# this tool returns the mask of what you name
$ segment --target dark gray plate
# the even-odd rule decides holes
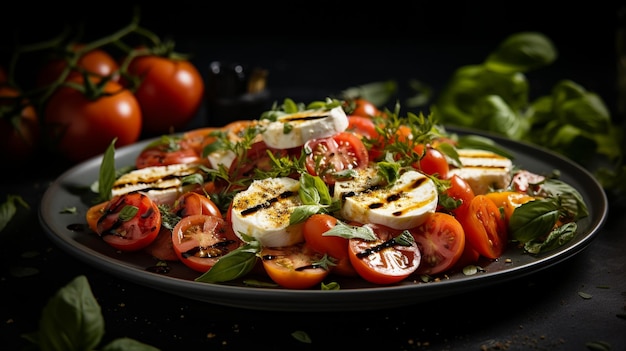
[[[574,239],[559,249],[539,256],[524,254],[518,249],[510,247],[499,260],[484,263],[485,271],[469,276],[454,272],[446,278],[435,282],[421,282],[418,277],[393,286],[375,286],[357,278],[332,278],[340,284],[342,290],[292,290],[277,288],[260,288],[246,286],[238,281],[222,284],[199,283],[193,280],[199,275],[178,262],[171,263],[171,271],[164,275],[147,270],[157,262],[146,253],[119,253],[86,228],[85,214],[89,206],[77,190],[88,186],[98,178],[101,157],[93,158],[70,169],[53,182],[43,197],[39,211],[40,222],[52,241],[67,253],[88,264],[129,281],[188,298],[221,305],[260,310],[292,311],[369,310],[395,307],[423,302],[476,289],[483,289],[491,285],[522,277],[562,262],[585,249],[602,227],[608,214],[608,202],[603,189],[590,173],[573,162],[547,150],[495,136],[487,135],[516,156],[514,163],[520,167],[537,172],[548,172],[557,169],[561,172],[561,179],[576,188],[582,195],[589,208],[590,216],[580,221],[578,233]],[[116,150],[116,167],[132,165],[139,152],[150,140]],[[64,213],[63,209],[76,206],[77,212],[73,214]],[[466,133],[471,131],[448,128],[450,132]],[[472,134],[486,135],[472,130]]]

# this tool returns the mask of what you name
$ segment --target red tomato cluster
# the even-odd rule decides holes
[[[204,82],[200,73],[190,61],[172,56],[160,56],[142,48],[142,54],[134,55],[130,52],[121,57],[114,57],[105,46],[91,48],[89,43],[74,43],[66,46],[64,55],[59,55],[56,48],[53,55],[47,55],[48,50],[39,55],[44,58],[39,67],[28,67],[35,74],[34,82],[25,82],[10,78],[18,73],[7,74],[3,66],[0,78],[0,104],[18,106],[18,100],[22,105],[10,113],[2,113],[0,124],[0,136],[6,136],[2,142],[2,154],[12,155],[27,162],[40,151],[51,151],[72,163],[77,163],[103,153],[115,138],[117,148],[137,142],[141,137],[182,131],[199,110],[204,94]],[[21,95],[31,97],[30,106],[22,101]],[[12,97],[11,102],[3,98]],[[122,64],[128,57],[129,63]],[[42,111],[40,116],[34,111]]]

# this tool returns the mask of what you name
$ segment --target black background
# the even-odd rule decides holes
[[[570,261],[527,278],[427,304],[377,311],[316,313],[258,312],[201,303],[136,285],[84,264],[55,247],[45,236],[34,211],[22,213],[0,234],[1,288],[4,297],[0,305],[0,346],[17,350],[20,334],[37,329],[37,319],[48,297],[78,274],[86,274],[106,318],[107,340],[127,336],[167,350],[200,347],[213,350],[238,350],[249,348],[280,350],[321,350],[336,347],[371,349],[374,343],[391,350],[584,350],[586,342],[608,340],[616,350],[624,347],[624,320],[615,316],[624,313],[624,222],[621,208],[612,208],[607,227],[591,247]],[[508,35],[522,31],[540,31],[552,39],[560,54],[555,64],[528,74],[533,95],[546,94],[559,79],[572,79],[592,91],[598,92],[618,119],[616,80],[616,37],[619,3],[594,1],[583,6],[545,1],[461,3],[428,1],[340,4],[328,1],[286,3],[279,6],[260,2],[251,4],[177,1],[169,4],[139,1],[142,25],[160,36],[175,39],[179,51],[192,54],[192,60],[205,76],[211,61],[237,62],[267,68],[271,101],[289,97],[305,102],[321,99],[348,87],[380,80],[395,79],[402,83],[412,77],[439,89],[458,66],[479,63]],[[41,4],[18,3],[3,14],[1,38],[5,49],[17,37],[24,41],[48,39],[60,33],[65,24],[73,28],[84,26],[86,40],[108,35],[130,22],[134,3],[94,3],[77,6],[48,2]],[[66,169],[52,164],[27,175],[16,171],[20,179],[2,184],[0,194],[19,193],[36,209],[48,184]],[[222,125],[224,120],[214,120],[203,107],[190,127],[207,124]],[[35,266],[40,274],[20,279],[11,273],[15,266]],[[290,333],[301,330],[310,334],[313,344],[298,343]],[[576,294],[579,290],[594,293],[592,300],[583,300]],[[22,67],[24,77],[29,75],[28,67]]]

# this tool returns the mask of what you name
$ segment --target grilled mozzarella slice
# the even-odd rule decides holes
[[[272,148],[285,149],[292,148],[304,145],[306,141],[311,139],[329,137],[333,135],[346,130],[348,126],[348,119],[342,107],[338,106],[330,110],[307,110],[278,117],[277,121],[269,122],[265,127],[262,133],[263,139],[268,146]]]
[[[475,194],[484,194],[490,191],[505,188],[510,184],[513,164],[510,159],[487,150],[471,149],[459,149],[457,150],[462,167],[450,169],[449,176],[455,174],[467,181]]]
[[[183,193],[189,191],[199,185],[193,184],[185,185],[183,181],[184,177],[200,172],[199,166],[190,164],[172,164],[174,165],[147,167],[142,169],[134,170],[123,175],[114,182],[111,195],[115,196],[140,191],[146,194],[154,201],[160,204],[171,204]]]
[[[295,207],[302,205],[298,192],[299,188],[299,181],[288,177],[270,178],[253,181],[247,189],[236,194],[232,200],[231,219],[234,232],[243,239],[242,233],[257,239],[263,247],[279,247],[292,245],[303,241],[303,237],[300,224],[290,225],[290,217]]]
[[[380,186],[380,179],[376,175],[376,171],[370,168],[358,172],[358,176],[349,180],[336,182],[333,196],[343,202],[339,214],[342,218],[363,223],[375,223],[398,229],[409,229],[422,224],[429,214],[435,212],[438,201],[438,195],[436,187],[433,181],[422,173],[417,171],[408,171],[402,174],[396,182],[389,186]]]

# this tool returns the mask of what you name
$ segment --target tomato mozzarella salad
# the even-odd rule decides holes
[[[179,261],[200,274],[196,281],[218,283],[243,278],[253,270],[265,273],[269,283],[288,289],[331,288],[332,276],[359,277],[371,283],[386,285],[450,273],[485,260],[498,260],[509,247],[534,254],[561,246],[575,236],[578,220],[588,215],[584,200],[574,188],[558,179],[558,173],[538,174],[516,167],[512,156],[486,137],[448,133],[436,120],[436,116],[408,113],[401,117],[399,109],[358,113],[361,99],[316,101],[307,105],[287,99],[257,119],[234,121],[221,128],[208,127],[159,138],[146,146],[128,168],[115,170],[113,143],[103,157],[97,188],[101,201],[87,211],[86,220],[92,231],[117,250],[147,252],[162,262]]]

